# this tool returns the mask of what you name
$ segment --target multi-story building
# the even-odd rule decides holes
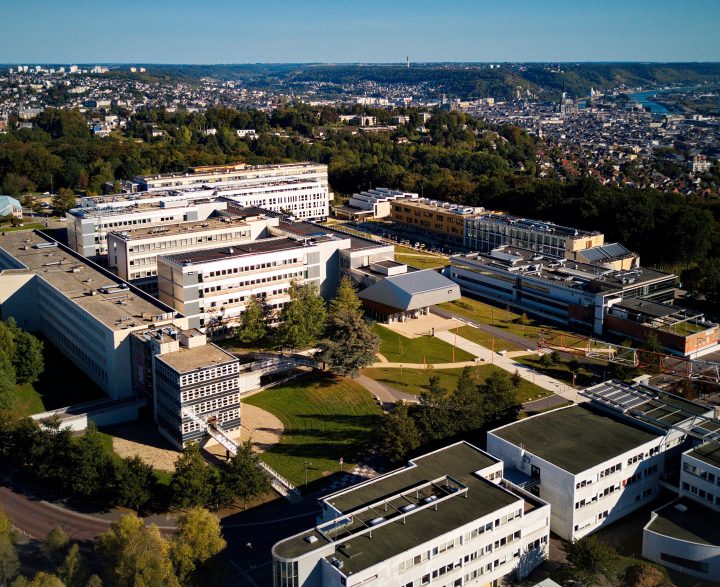
[[[582,263],[568,259],[548,256],[523,249],[506,246],[484,253],[451,256],[451,265],[444,270],[445,275],[460,285],[463,292],[481,296],[498,303],[554,321],[590,330],[599,335],[603,334],[606,318],[612,305],[617,302],[640,298],[649,302],[664,303],[672,301],[676,283],[675,276],[646,268],[618,271],[599,264]]]
[[[401,199],[418,199],[418,194],[409,192],[405,192],[382,187],[353,194],[348,201],[347,206],[339,206],[333,207],[333,211],[336,216],[353,220],[364,218],[384,218],[391,215],[392,206],[392,202]]]
[[[239,245],[158,257],[158,284],[161,300],[186,315],[192,328],[210,329],[213,333],[238,325],[249,297],[254,296],[264,302],[273,315],[289,301],[289,288],[292,282],[303,283],[316,283],[324,295],[333,296],[337,284],[339,267],[333,252],[349,245],[349,239],[340,239],[328,236],[320,236],[305,242],[284,237],[271,238]]]
[[[720,426],[716,426],[713,435],[714,439],[703,443],[682,454],[679,489],[679,498],[654,511],[643,532],[643,557],[675,570],[707,581],[720,582],[720,443],[717,439]]]
[[[85,259],[70,249],[37,232],[23,231],[0,235],[0,316],[3,320],[13,316],[20,326],[31,331],[40,332],[105,391],[112,399],[133,395],[130,374],[130,343],[128,339],[132,332],[171,323],[186,327],[186,320],[178,316],[175,310],[119,279],[115,275]]]
[[[244,216],[238,214],[194,222],[138,228],[122,231],[109,232],[107,236],[108,250],[108,267],[121,277],[153,295],[157,295],[157,256],[176,254],[186,251],[201,250],[223,246],[234,246],[269,236],[268,227],[278,225],[280,219],[249,210]]]
[[[126,205],[130,199],[115,205],[76,208],[66,213],[67,223],[68,245],[75,251],[86,257],[97,257],[108,254],[107,233],[113,231],[122,231],[142,227],[153,227],[173,225],[184,222],[205,220],[214,212],[226,209],[227,202],[215,199],[204,198],[197,201],[184,198],[163,198],[156,202],[139,200],[133,205]]]
[[[487,451],[504,462],[506,476],[551,504],[551,530],[567,540],[575,540],[619,519],[657,498],[661,476],[677,464],[689,432],[697,430],[701,421],[708,421],[713,412],[704,406],[643,385],[610,381],[587,389],[580,393],[591,401],[524,419],[488,432],[487,437]]]
[[[478,585],[498,586],[506,575],[523,578],[544,559],[548,552],[550,508],[545,502],[503,479],[502,463],[474,446],[461,442],[411,460],[407,466],[323,498],[316,527],[277,543],[272,549],[274,587],[356,587],[362,585],[394,585],[404,587]]]
[[[483,208],[476,208],[421,198],[412,198],[398,199],[392,202],[390,216],[393,222],[409,230],[427,235],[441,241],[456,245],[463,245],[465,238],[465,227],[467,221],[488,214]]]
[[[206,432],[199,421],[220,426],[226,434],[240,428],[240,362],[238,358],[213,344],[206,342],[206,336],[196,330],[178,330],[172,326],[133,333],[131,340],[132,364],[132,376],[136,392],[151,396],[155,421],[161,433],[180,449],[189,441],[202,439]]]
[[[133,178],[143,190],[150,191],[162,190],[213,189],[217,195],[233,200],[244,207],[253,206],[284,213],[300,218],[322,219],[328,217],[330,196],[326,164],[296,163],[252,166],[241,164],[190,168],[187,173],[171,173]]]

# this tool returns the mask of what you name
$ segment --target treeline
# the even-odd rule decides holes
[[[470,367],[465,367],[457,381],[455,389],[451,391],[443,388],[437,375],[430,375],[428,384],[419,397],[419,404],[409,406],[399,401],[393,410],[386,414],[376,433],[377,451],[392,464],[401,464],[412,451],[424,446],[479,430],[492,428],[516,420],[521,406],[517,398],[517,388],[520,383],[520,374],[508,375],[498,369],[482,382],[478,383]]]
[[[14,405],[16,385],[35,382],[44,370],[43,343],[33,335],[19,328],[13,318],[9,318],[6,322],[0,321],[0,410],[9,410]]]
[[[59,496],[85,504],[91,503],[98,507],[126,507],[140,512],[167,511],[168,507],[183,508],[198,506],[216,508],[229,506],[238,501],[246,502],[262,495],[270,490],[269,481],[258,465],[258,456],[254,452],[250,443],[242,444],[236,456],[226,463],[211,468],[203,458],[196,443],[190,443],[175,464],[175,471],[168,487],[159,482],[152,468],[138,457],[119,458],[104,444],[108,440],[91,424],[83,436],[75,437],[67,428],[61,428],[58,421],[49,420],[41,424],[30,418],[19,419],[4,414],[0,419],[0,457],[35,480],[43,487]]]
[[[645,264],[682,265],[720,256],[720,202],[651,190],[626,189],[601,185],[593,179],[559,175],[538,179],[537,139],[516,127],[489,128],[484,122],[462,113],[435,111],[421,133],[419,114],[415,109],[402,109],[412,120],[391,133],[351,133],[336,124],[340,110],[302,105],[280,107],[271,113],[215,108],[200,113],[148,110],[134,115],[123,136],[91,137],[84,117],[79,112],[49,109],[36,119],[37,128],[0,134],[0,191],[13,195],[29,191],[66,188],[87,193],[99,193],[105,183],[141,174],[185,170],[188,166],[243,161],[253,164],[307,160],[328,164],[330,184],[336,193],[347,194],[374,186],[399,188],[448,201],[499,209],[590,230],[603,231],[610,242],[618,240],[641,255]],[[239,128],[255,128],[262,135],[257,139],[240,139],[234,131]],[[382,123],[394,112],[357,107],[353,110],[377,115]],[[157,138],[150,136],[153,127],[165,130],[168,136]],[[327,127],[324,139],[313,138],[320,126]],[[206,128],[216,128],[216,135],[206,136]]]
[[[175,587],[199,585],[222,577],[219,565],[213,563],[227,545],[221,533],[219,519],[202,508],[191,508],[178,517],[176,530],[171,537],[163,536],[156,525],[148,525],[134,514],[123,515],[89,545],[71,541],[63,529],[58,527],[51,530],[35,551],[27,566],[36,572],[29,578],[23,575],[16,534],[7,515],[0,508],[0,584],[12,587],[115,587]]]

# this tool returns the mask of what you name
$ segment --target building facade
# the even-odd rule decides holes
[[[272,549],[275,587],[355,587],[361,585],[396,585],[402,587],[476,585],[498,586],[505,576],[523,578],[545,559],[548,551],[549,533],[549,505],[503,479],[502,463],[468,443],[461,442],[413,459],[408,466],[323,498],[316,527],[277,543]]]

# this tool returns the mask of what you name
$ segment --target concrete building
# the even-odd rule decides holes
[[[193,222],[188,222],[172,225],[164,225],[109,232],[107,236],[108,250],[108,267],[121,277],[153,295],[157,295],[157,255],[178,254],[187,251],[203,250],[220,246],[233,246],[270,236],[268,228],[279,224],[279,219],[249,209],[244,215],[237,214]]]
[[[592,331],[599,336],[604,333],[607,315],[614,303],[639,298],[648,302],[665,303],[672,301],[676,283],[675,276],[646,268],[637,268],[627,271],[617,271],[598,264],[588,264],[541,254],[505,245],[486,253],[475,253],[451,256],[451,265],[444,270],[445,275],[460,285],[463,292],[484,297],[501,304],[557,322]]]
[[[714,426],[712,439],[682,453],[678,499],[654,511],[643,532],[643,557],[680,572],[708,581],[720,582],[720,444],[717,440],[720,426]]]
[[[504,480],[502,463],[468,443],[461,442],[413,459],[405,467],[320,499],[322,509],[315,527],[277,543],[272,549],[275,587],[355,587],[361,585],[399,585],[403,587],[474,585],[498,586],[506,575],[523,578],[544,559],[548,552],[550,511],[546,503]]]
[[[188,324],[175,310],[130,285],[66,247],[37,232],[23,231],[8,233],[0,237],[0,318],[13,317],[22,328],[43,334],[113,399],[133,395],[130,374],[130,333],[172,323],[183,329]]]
[[[507,477],[551,504],[551,530],[567,540],[575,540],[619,519],[657,498],[661,476],[677,467],[681,450],[685,447],[689,432],[697,429],[700,421],[707,421],[714,413],[706,407],[646,386],[611,381],[587,389],[581,393],[592,401],[531,417],[487,432],[487,451],[504,462]]]
[[[287,213],[298,218],[324,219],[328,216],[330,195],[326,165],[311,163],[292,163],[284,164],[249,166],[245,164],[237,164],[222,166],[191,167],[187,173],[173,173],[132,178],[144,191],[202,189],[214,189],[216,195],[232,200],[244,207],[254,206],[273,211]]]
[[[352,220],[356,220],[364,218],[385,218],[391,215],[392,206],[392,202],[401,199],[418,199],[418,194],[400,191],[387,188],[377,188],[353,194],[349,199],[347,206],[337,206],[332,208],[335,216]]]
[[[108,254],[107,232],[122,231],[142,227],[154,227],[174,225],[184,222],[207,220],[212,213],[227,208],[227,202],[216,199],[205,198],[195,201],[184,198],[163,198],[156,201],[134,201],[130,199],[123,200],[114,205],[102,205],[91,207],[82,207],[71,210],[66,214],[67,222],[68,244],[73,250],[86,257],[97,257]]]
[[[406,198],[396,200],[392,202],[390,217],[392,221],[411,231],[429,236],[441,241],[456,245],[464,245],[466,221],[473,218],[481,217],[487,213],[484,209],[458,205],[424,198]]]
[[[161,300],[186,315],[192,328],[206,329],[214,333],[238,325],[250,295],[262,300],[274,316],[290,299],[288,293],[291,282],[304,283],[316,283],[322,292],[329,297],[333,295],[338,282],[332,275],[337,275],[337,264],[333,263],[335,250],[349,245],[349,240],[330,237],[317,237],[310,243],[283,237],[276,237],[239,245],[158,257],[158,284]]]
[[[182,449],[188,441],[200,441],[205,435],[205,430],[200,426],[198,419],[221,425],[224,432],[231,432],[240,428],[240,362],[237,357],[206,341],[206,336],[197,330],[179,330],[173,327],[166,327],[134,332],[131,339],[132,364],[132,376],[136,393],[151,396],[155,421],[161,433],[177,447]]]
[[[0,195],[0,217],[5,217],[9,216],[20,219],[23,217],[22,206],[18,200],[9,196]]]

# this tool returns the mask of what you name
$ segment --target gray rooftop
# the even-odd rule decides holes
[[[187,265],[209,263],[228,259],[295,249],[307,249],[305,244],[289,238],[269,238],[256,241],[204,250],[192,251],[158,257],[180,265]]]
[[[382,279],[363,290],[358,294],[361,299],[383,305],[387,307],[406,311],[453,300],[460,297],[459,288],[457,284],[433,269],[425,269],[392,276]]]
[[[191,348],[181,348],[177,351],[163,354],[158,358],[178,373],[187,373],[191,371],[213,367],[222,364],[237,362],[238,359],[230,353],[211,343]]]
[[[687,452],[688,456],[695,458],[715,467],[720,467],[720,442],[716,441],[712,441],[703,444]]]
[[[653,512],[658,515],[644,528],[661,535],[680,540],[711,546],[720,546],[720,513],[702,505],[688,498],[680,498]]]
[[[654,433],[596,410],[587,404],[580,404],[531,417],[488,432],[517,446],[522,445],[526,451],[555,465],[575,475],[634,449],[661,436],[659,433]]]

